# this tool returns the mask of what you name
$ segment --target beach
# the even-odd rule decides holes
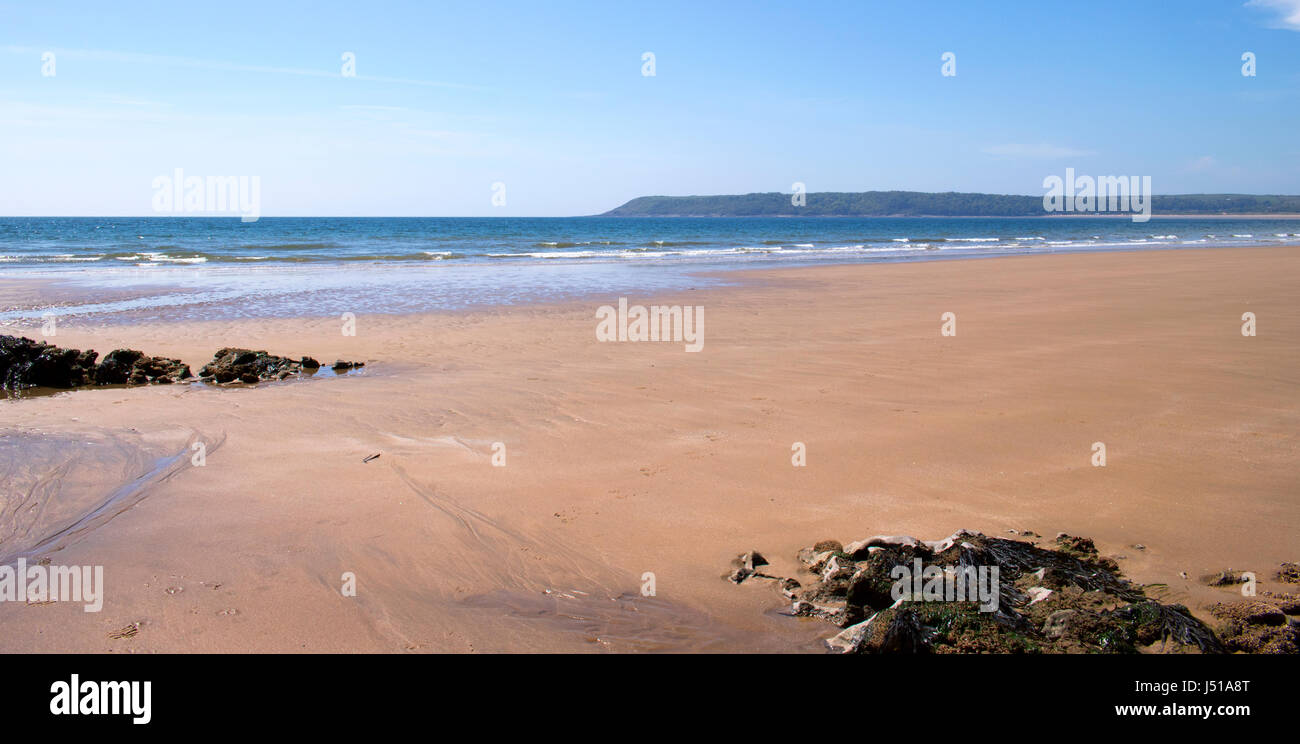
[[[937,540],[961,528],[992,534],[1085,535],[1162,601],[1185,604],[1198,615],[1239,590],[1207,586],[1200,578],[1229,568],[1256,572],[1263,592],[1281,562],[1297,560],[1300,406],[1300,247],[1270,246],[1022,256],[732,271],[722,283],[703,276],[695,286],[440,312],[356,315],[355,335],[343,335],[340,316],[60,324],[57,345],[106,351],[125,346],[203,366],[221,346],[366,362],[361,373],[240,387],[174,385],[86,390],[0,402],[11,459],[6,497],[37,505],[72,499],[89,507],[163,457],[171,464],[97,521],[42,553],[55,563],[104,566],[105,600],[97,614],[68,603],[0,603],[2,651],[117,653],[186,652],[820,651],[830,625],[780,614],[789,607],[769,584],[724,580],[732,557],[756,549],[791,576],[799,548],[827,538],[848,541],[883,533]],[[634,304],[704,307],[703,346],[692,354],[679,342],[597,342],[596,311],[622,297]],[[0,283],[0,293],[12,306],[42,293],[40,285],[16,278]],[[12,512],[4,523],[10,545],[37,539]],[[1257,336],[1241,334],[1246,312],[1257,317]],[[791,464],[796,442],[806,449],[806,466]],[[955,315],[955,335],[942,335],[944,313]],[[1105,444],[1105,467],[1094,466],[1095,442]],[[38,338],[37,324],[4,330]]]

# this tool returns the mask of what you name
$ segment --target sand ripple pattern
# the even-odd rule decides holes
[[[116,431],[96,430],[76,433],[6,432],[0,435],[0,565],[60,550],[138,504],[162,483],[191,467],[192,443],[203,440],[208,457],[226,440],[224,434],[212,441],[194,432],[179,451],[145,443],[137,433]]]

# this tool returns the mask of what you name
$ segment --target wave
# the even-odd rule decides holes
[[[798,261],[851,260],[921,257],[928,252],[944,251],[951,255],[1099,249],[1120,246],[1158,248],[1211,245],[1271,244],[1300,238],[1300,233],[1281,231],[1290,225],[1258,226],[1259,232],[1194,237],[1199,228],[1171,224],[1187,239],[1173,233],[1126,236],[1123,230],[1104,236],[1020,235],[1024,226],[974,228],[972,236],[934,237],[923,224],[911,235],[896,237],[871,228],[814,230],[782,240],[745,235],[746,229],[725,230],[713,240],[702,240],[694,231],[681,239],[643,240],[623,234],[585,239],[537,240],[546,233],[505,236],[486,234],[477,237],[458,232],[455,237],[432,237],[405,233],[393,239],[367,234],[354,242],[269,239],[264,242],[239,240],[223,245],[219,236],[176,236],[154,233],[144,243],[128,242],[121,233],[96,242],[73,234],[67,244],[56,238],[32,243],[23,235],[0,239],[0,265],[7,272],[26,266],[73,271],[100,271],[104,267],[171,267],[195,269],[203,265],[254,267],[336,263],[439,262],[458,259],[483,262],[512,259],[540,261],[573,260],[632,262],[710,260]],[[999,231],[1013,237],[978,236],[985,232]],[[943,223],[935,229],[954,229]]]

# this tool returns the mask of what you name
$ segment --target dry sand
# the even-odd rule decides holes
[[[58,344],[102,351],[126,345],[200,366],[222,345],[369,362],[363,375],[224,389],[185,386],[92,390],[2,403],[6,517],[0,521],[0,554],[35,538],[69,504],[94,505],[162,454],[184,455],[172,469],[110,510],[117,514],[42,552],[58,564],[104,565],[107,595],[102,613],[67,604],[0,604],[0,650],[64,652],[754,650],[817,651],[830,625],[780,616],[782,601],[770,586],[722,580],[733,555],[757,548],[787,571],[800,545],[886,533],[938,538],[962,527],[999,536],[1012,529],[1091,536],[1134,580],[1168,584],[1158,595],[1198,611],[1234,590],[1205,587],[1195,579],[1228,567],[1258,572],[1263,591],[1280,562],[1300,559],[1300,346],[1300,248],[1274,247],[1041,256],[886,265],[856,265],[749,272],[744,286],[629,299],[706,307],[705,350],[687,354],[680,343],[596,343],[594,309],[618,298],[470,313],[359,317],[354,338],[334,318],[59,329]],[[191,436],[207,444],[206,465],[189,465]],[[793,442],[807,444],[807,467],[791,466]],[[1243,337],[1241,315],[1257,314],[1258,337]],[[1093,442],[1107,445],[1107,467],[1091,466]],[[957,314],[957,336],[939,334],[944,312]],[[356,574],[356,597],[341,596],[343,572]],[[654,573],[656,597],[639,596],[644,572]],[[506,466],[492,466],[493,442],[505,444]],[[109,633],[135,623],[135,637],[114,640]]]

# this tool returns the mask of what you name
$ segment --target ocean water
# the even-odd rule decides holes
[[[56,291],[27,306],[0,308],[0,325],[27,322],[56,308],[59,315],[121,320],[416,312],[609,293],[621,294],[714,285],[728,280],[716,270],[767,266],[950,259],[1030,253],[1243,246],[1300,242],[1300,221],[1280,219],[1157,218],[1143,224],[1122,218],[266,218],[247,224],[235,218],[181,218],[0,218],[0,278],[57,279],[55,286],[78,288],[77,302]]]

